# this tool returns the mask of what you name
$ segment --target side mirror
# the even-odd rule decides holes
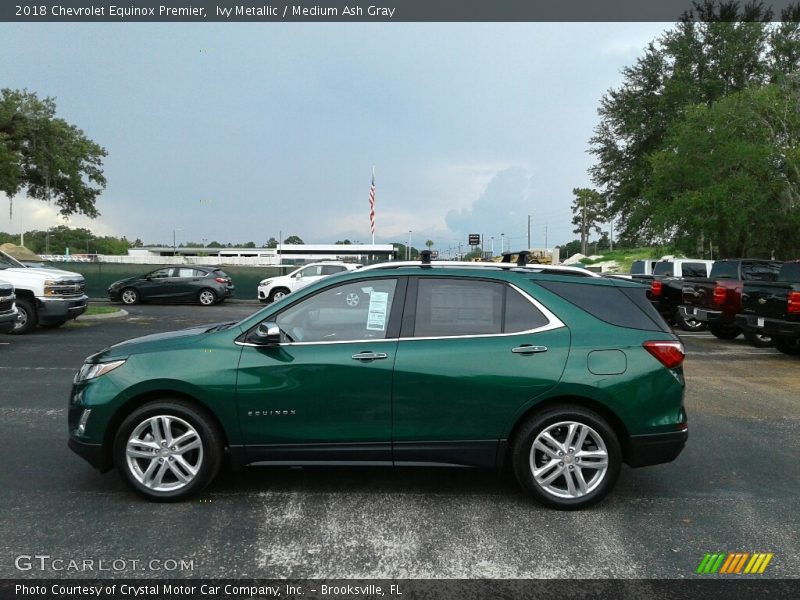
[[[247,342],[261,346],[267,346],[278,345],[281,340],[281,334],[280,329],[275,322],[266,321],[259,324],[257,328],[247,335]]]

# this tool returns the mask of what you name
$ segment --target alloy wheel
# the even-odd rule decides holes
[[[173,415],[156,415],[146,419],[134,428],[127,441],[125,451],[127,468],[136,481],[151,490],[159,492],[169,492],[178,490],[190,484],[200,471],[203,461],[203,445],[198,431],[186,421]]]
[[[608,470],[609,462],[608,451],[601,435],[591,427],[583,423],[572,421],[562,421],[549,426],[537,435],[531,447],[529,458],[530,468],[536,483],[542,491],[557,498],[576,499],[591,493],[602,483]]]
[[[199,302],[203,305],[207,306],[212,305],[216,301],[216,297],[214,293],[210,290],[202,290],[199,295]]]

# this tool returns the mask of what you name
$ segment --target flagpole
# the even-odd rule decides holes
[[[374,223],[373,221],[372,230],[372,244],[374,247],[375,241]],[[372,169],[372,183],[374,187],[375,168],[373,164]]]

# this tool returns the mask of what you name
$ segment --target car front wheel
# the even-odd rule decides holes
[[[139,295],[137,291],[133,288],[125,288],[120,294],[120,298],[122,302],[127,305],[133,305],[139,302]]]
[[[779,337],[775,339],[775,347],[782,353],[790,355],[800,355],[800,338],[795,338]]]
[[[560,510],[573,510],[585,508],[602,500],[614,486],[620,470],[621,450],[616,434],[600,415],[578,406],[565,405],[551,409],[533,416],[520,430],[513,447],[513,465],[516,476],[522,487],[541,503]]]
[[[17,335],[26,334],[35,328],[37,320],[36,308],[33,302],[26,298],[18,298],[16,300],[16,306],[18,310],[17,320],[13,329],[10,333]]]
[[[114,445],[114,462],[124,479],[139,493],[151,500],[162,501],[173,501],[182,499],[200,491],[215,477],[220,467],[222,452],[222,436],[209,416],[190,403],[180,400],[166,400],[148,403],[131,413],[123,422],[116,435]]]

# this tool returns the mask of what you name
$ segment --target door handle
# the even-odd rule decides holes
[[[522,345],[511,349],[512,353],[529,355],[530,354],[540,353],[548,351],[548,348],[545,346]]]
[[[362,352],[353,355],[351,359],[362,361],[368,361],[384,359],[388,359],[388,354],[384,353],[366,352]]]

